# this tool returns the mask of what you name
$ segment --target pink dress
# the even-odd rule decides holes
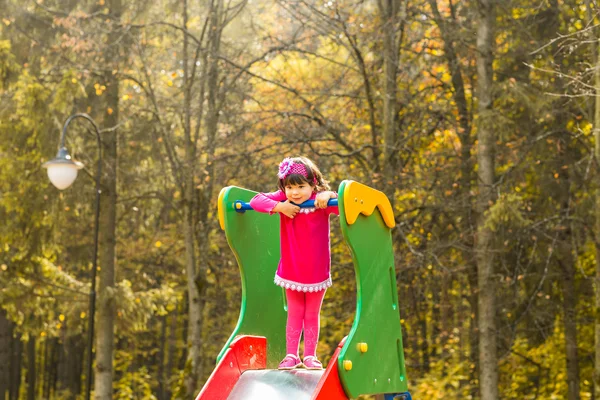
[[[278,285],[287,289],[305,292],[313,292],[328,289],[332,284],[330,270],[331,259],[330,244],[329,215],[333,213],[339,215],[338,207],[328,207],[324,209],[310,208],[304,208],[292,219],[280,213],[280,237],[281,257],[274,281]],[[273,213],[273,209],[279,202],[287,199],[284,192],[280,190],[272,193],[258,193],[250,202],[251,207],[257,212]],[[317,193],[313,193],[310,199],[315,199]]]

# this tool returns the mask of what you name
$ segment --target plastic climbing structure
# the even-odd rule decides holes
[[[355,269],[357,296],[356,313],[351,330],[341,342],[324,370],[320,371],[301,370],[279,371],[276,366],[285,355],[286,304],[283,290],[272,282],[279,260],[279,216],[250,211],[247,203],[257,192],[233,186],[224,188],[219,195],[218,206],[219,221],[239,265],[242,287],[242,304],[237,325],[217,358],[217,365],[196,400],[276,399],[297,400],[332,400],[353,399],[363,395],[381,395],[386,399],[411,400],[407,385],[392,242],[390,231],[395,225],[390,202],[383,193],[360,183],[347,180],[339,185],[337,203],[340,213],[339,219],[343,236],[351,252]]]

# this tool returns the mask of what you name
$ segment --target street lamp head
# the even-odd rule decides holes
[[[63,190],[71,186],[77,176],[78,170],[84,166],[81,162],[73,161],[68,151],[65,147],[61,147],[58,151],[56,158],[43,164],[43,167],[47,169],[47,173],[50,180],[53,185],[60,190]]]

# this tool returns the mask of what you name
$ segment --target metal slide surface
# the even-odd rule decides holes
[[[227,400],[310,400],[317,385],[325,370],[311,371],[298,369],[289,371],[271,370],[249,370],[244,372],[239,379],[229,396]]]

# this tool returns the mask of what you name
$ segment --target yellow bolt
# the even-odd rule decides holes
[[[350,371],[352,368],[352,361],[348,360],[344,360],[343,364],[344,368],[346,371]]]
[[[359,351],[362,353],[366,353],[368,350],[368,344],[366,342],[363,342],[359,343]]]
[[[236,210],[237,209],[241,209],[242,206],[241,203],[235,203]]]

